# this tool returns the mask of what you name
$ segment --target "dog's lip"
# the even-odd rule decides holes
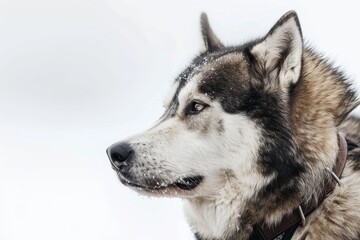
[[[177,187],[183,190],[191,190],[195,188],[199,185],[203,178],[202,176],[194,176],[190,177],[182,178],[174,183]]]
[[[173,187],[177,188],[181,190],[189,191],[195,189],[202,181],[204,177],[202,176],[194,176],[181,178],[178,180],[172,183],[166,184],[158,184],[154,186],[147,186],[136,183],[124,177],[121,173],[117,172],[118,175],[120,180],[123,184],[128,186],[130,187],[134,187],[141,190],[152,190],[150,191],[163,190]]]

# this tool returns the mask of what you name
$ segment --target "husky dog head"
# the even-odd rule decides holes
[[[122,183],[141,193],[154,196],[175,196],[185,198],[187,202],[186,214],[191,224],[203,238],[227,239],[242,227],[245,236],[259,219],[267,218],[267,222],[276,221],[280,216],[268,214],[276,211],[280,207],[289,213],[301,200],[299,177],[305,170],[305,164],[301,161],[302,155],[298,148],[291,121],[291,115],[294,92],[301,78],[304,50],[301,30],[296,12],[289,12],[278,21],[265,37],[252,41],[240,46],[225,47],[210,28],[206,15],[202,13],[201,20],[202,33],[205,49],[177,78],[165,102],[165,113],[153,127],[141,133],[114,144],[108,148],[107,153],[113,167]]]

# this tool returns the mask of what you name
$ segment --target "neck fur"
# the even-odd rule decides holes
[[[317,194],[322,192],[324,182],[330,177],[325,168],[332,169],[336,162],[338,150],[337,127],[357,105],[355,94],[347,80],[338,70],[334,68],[311,50],[304,51],[303,61],[302,76],[295,90],[291,103],[291,123],[295,142],[299,148],[300,153],[307,168],[302,177],[302,201],[308,201],[317,199]]]
[[[324,189],[324,185],[333,178],[325,168],[332,169],[336,163],[337,155],[339,150],[337,132],[337,128],[347,116],[358,104],[354,91],[344,75],[314,52],[312,49],[306,49],[303,55],[303,65],[300,79],[290,97],[290,128],[292,132],[294,142],[299,153],[301,163],[304,167],[304,172],[296,179],[300,194],[297,196],[293,195],[287,199],[283,199],[283,203],[271,213],[268,211],[264,216],[263,221],[270,225],[276,224],[281,220],[284,215],[289,213],[301,203],[316,202]],[[278,205],[275,200],[274,204]]]

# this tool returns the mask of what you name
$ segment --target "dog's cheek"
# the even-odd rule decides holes
[[[191,115],[186,117],[182,123],[184,124],[187,131],[195,132],[200,134],[205,135],[211,131],[211,124],[212,120],[208,112],[203,112],[205,113],[200,113],[196,115]]]

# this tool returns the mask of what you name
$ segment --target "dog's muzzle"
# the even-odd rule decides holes
[[[133,163],[135,153],[133,148],[131,147],[129,143],[124,142],[122,143],[117,143],[110,146],[106,151],[110,161],[113,169],[117,172],[117,174],[120,180],[124,185],[137,188],[152,190],[162,190],[170,187],[179,189],[187,191],[191,190],[195,188],[201,183],[204,177],[197,175],[182,177],[170,182],[166,182],[155,176],[150,179],[144,178],[139,180],[139,178],[133,175],[130,170]]]

